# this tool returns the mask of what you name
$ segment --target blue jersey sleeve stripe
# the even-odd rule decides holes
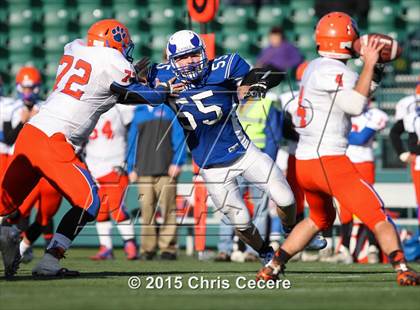
[[[226,70],[225,75],[224,77],[227,78],[229,78],[230,74],[230,70],[233,59],[236,54],[232,54],[229,59]]]

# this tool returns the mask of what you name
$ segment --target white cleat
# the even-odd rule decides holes
[[[65,268],[62,268],[59,263],[59,259],[47,252],[46,252],[43,257],[33,269],[31,274],[36,277],[71,277],[80,276],[79,272],[75,271],[71,271]]]
[[[10,278],[15,275],[20,265],[21,259],[19,248],[20,238],[20,231],[16,228],[12,226],[0,226],[0,251],[2,255],[3,260],[5,277]]]

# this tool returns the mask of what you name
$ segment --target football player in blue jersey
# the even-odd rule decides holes
[[[236,178],[240,175],[249,182],[253,183],[266,193],[277,204],[280,216],[285,227],[291,228],[295,223],[296,212],[294,196],[282,172],[268,155],[260,151],[249,139],[238,120],[236,114],[236,109],[241,99],[251,96],[265,96],[266,91],[280,82],[277,76],[267,69],[251,69],[247,62],[237,54],[224,55],[213,60],[208,60],[204,44],[199,35],[189,30],[175,32],[170,38],[167,45],[168,63],[154,64],[149,70],[147,80],[151,86],[169,81],[168,85],[183,85],[183,89],[166,103],[174,110],[185,132],[186,141],[194,160],[200,168],[200,173],[205,180],[207,189],[217,209],[225,214],[241,239],[257,251],[262,259],[268,259],[273,250],[264,243],[258,231],[253,224],[250,216],[239,190]],[[111,87],[115,92],[119,93],[122,100],[135,100],[137,85],[134,83],[124,88],[116,84]]]

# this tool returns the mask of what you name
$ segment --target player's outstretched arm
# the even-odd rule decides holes
[[[240,91],[240,98],[242,95],[245,99],[249,97],[264,98],[266,94],[269,89],[279,85],[283,78],[282,73],[278,71],[266,68],[254,68],[247,73],[244,77],[241,83],[239,93]],[[241,95],[244,91],[242,90],[246,90],[245,94]]]
[[[166,101],[167,95],[167,88],[162,85],[158,86],[154,89],[139,83],[133,83],[126,86],[113,82],[110,87],[111,92],[118,95],[118,103],[125,104],[144,104],[157,105],[161,104]]]

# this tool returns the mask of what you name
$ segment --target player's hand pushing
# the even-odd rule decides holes
[[[158,79],[155,80],[155,85],[156,87],[161,86],[163,86],[168,93],[169,96],[172,97],[177,97],[178,95],[185,87],[184,83],[175,83],[176,77],[174,77],[172,78],[166,82],[162,82]]]

